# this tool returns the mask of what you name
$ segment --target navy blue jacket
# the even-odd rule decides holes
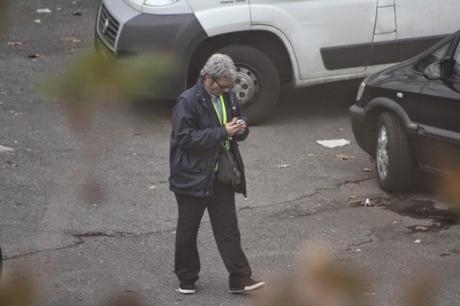
[[[217,158],[222,142],[228,138],[225,127],[221,126],[209,95],[200,79],[196,85],[180,95],[174,108],[172,119],[172,129],[170,147],[170,175],[169,180],[170,190],[177,193],[198,196],[211,196],[213,192],[215,169]],[[237,141],[245,140],[249,133],[249,128],[243,134],[234,136],[231,142],[231,149],[234,153],[242,173],[242,184],[234,190],[246,196],[246,185],[244,173],[244,165],[239,151]],[[241,117],[239,103],[234,92],[223,94],[229,122],[234,117]]]

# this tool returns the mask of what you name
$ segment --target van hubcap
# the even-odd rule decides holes
[[[239,100],[240,104],[243,109],[246,108],[255,101],[260,91],[260,84],[257,76],[252,70],[242,66],[237,66],[237,75],[234,82],[234,90]]]
[[[385,180],[388,174],[389,159],[388,155],[388,151],[387,147],[388,143],[388,134],[385,126],[382,126],[379,131],[377,143],[377,147],[376,158],[378,174],[382,180]]]

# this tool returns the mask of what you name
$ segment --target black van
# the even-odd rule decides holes
[[[417,57],[370,76],[361,83],[356,102],[350,109],[352,127],[355,138],[360,147],[374,158],[378,182],[381,188],[388,192],[405,191],[413,182],[413,175],[416,168],[434,173],[453,171],[460,172],[460,31],[447,37]]]

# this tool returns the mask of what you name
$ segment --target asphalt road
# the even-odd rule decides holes
[[[214,243],[209,223],[205,216],[199,235],[202,269],[197,296],[184,297],[172,292],[176,284],[173,267],[176,204],[167,184],[171,103],[134,104],[121,114],[107,111],[96,115],[96,123],[85,131],[86,137],[80,137],[70,127],[59,106],[37,93],[37,84],[51,75],[64,71],[76,53],[92,46],[94,22],[97,1],[17,1],[11,7],[10,30],[0,41],[0,145],[12,148],[14,152],[0,153],[0,243],[4,252],[6,276],[17,267],[26,267],[42,293],[40,305],[101,305],[110,295],[126,292],[138,294],[147,305],[250,305],[250,299],[227,294],[227,275]],[[353,262],[373,280],[368,294],[376,300],[376,305],[398,305],[404,288],[416,272],[428,270],[441,274],[437,305],[455,306],[460,298],[460,230],[458,226],[444,226],[429,230],[432,219],[406,216],[381,206],[363,207],[364,199],[369,198],[376,204],[386,201],[403,206],[408,203],[432,203],[442,206],[435,196],[421,191],[396,197],[385,194],[376,185],[372,163],[354,142],[347,112],[359,82],[350,81],[298,90],[284,90],[280,107],[266,124],[251,128],[250,137],[241,147],[247,170],[249,199],[237,198],[242,241],[256,278],[265,279],[293,271],[294,258],[306,242],[325,241],[343,262]],[[317,144],[316,139],[350,139],[352,145],[329,150]],[[37,14],[38,8],[50,8],[51,14]],[[81,11],[81,16],[74,16],[74,10]],[[345,161],[336,156],[350,157]]]

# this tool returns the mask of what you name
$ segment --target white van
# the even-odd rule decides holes
[[[214,52],[226,53],[234,59],[239,71],[234,88],[239,98],[244,112],[252,123],[264,118],[278,101],[280,84],[290,84],[297,87],[346,79],[363,77],[386,66],[412,57],[450,33],[460,28],[460,0],[454,0],[134,0],[103,0],[99,9],[96,27],[97,45],[101,45],[117,56],[133,55],[148,51],[165,51],[174,54],[180,63],[179,67],[173,75],[168,75],[160,91],[147,93],[153,97],[164,98],[176,98],[181,92],[195,83],[204,62]]]

